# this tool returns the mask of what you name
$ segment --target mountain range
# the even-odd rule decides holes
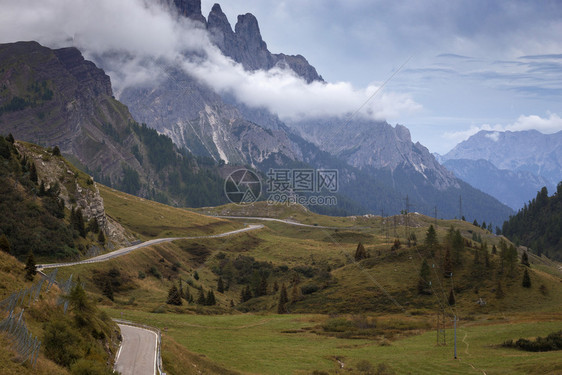
[[[562,179],[562,132],[551,134],[544,134],[534,130],[526,131],[481,131],[460,143],[449,152],[440,158],[444,166],[453,171],[455,175],[479,189],[491,195],[516,210],[522,208],[524,204],[530,201],[542,187],[547,187],[548,191],[556,191],[556,186]]]
[[[217,92],[178,66],[164,62],[165,78],[153,86],[128,86],[119,91],[119,101],[114,100],[109,78],[92,63],[85,60],[76,48],[51,50],[34,43],[15,43],[1,47],[0,83],[5,86],[0,97],[0,105],[7,108],[0,117],[0,130],[18,138],[46,145],[60,145],[62,151],[101,181],[139,195],[181,205],[200,206],[221,203],[220,177],[236,166],[248,166],[265,173],[271,168],[310,168],[339,170],[339,206],[329,212],[334,214],[397,213],[405,209],[433,215],[436,208],[440,217],[460,217],[459,198],[463,201],[462,216],[501,224],[513,211],[495,199],[460,180],[438,163],[423,145],[413,143],[406,127],[358,117],[348,124],[338,117],[329,117],[285,123],[267,109],[246,105],[228,93]],[[265,70],[273,68],[289,69],[306,82],[323,83],[323,79],[304,57],[271,53],[262,39],[256,18],[250,14],[239,16],[233,31],[219,5],[214,5],[207,19],[202,15],[200,0],[160,0],[162,4],[179,17],[187,17],[207,31],[210,39],[222,52],[248,71]],[[53,96],[48,100],[34,100],[33,85],[44,86]],[[110,70],[111,56],[92,56],[97,66]],[[22,108],[8,107],[15,97],[29,101]],[[13,83],[16,76],[25,83],[18,86]],[[325,212],[328,207],[310,207]]]

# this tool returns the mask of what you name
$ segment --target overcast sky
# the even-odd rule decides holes
[[[257,16],[263,38],[273,53],[303,54],[328,82],[350,82],[358,88],[383,82],[410,57],[408,63],[385,87],[384,91],[408,94],[422,108],[393,115],[388,121],[392,124],[401,123],[409,128],[413,137],[434,152],[445,153],[457,143],[480,129],[519,130],[534,128],[546,133],[562,131],[562,1],[511,1],[474,0],[468,1],[433,0],[416,1],[337,0],[221,0],[220,5],[234,27],[237,15],[249,12]],[[207,16],[214,1],[202,0],[203,15]]]
[[[410,129],[414,141],[419,141],[433,152],[445,153],[461,141],[481,129],[508,130],[537,129],[548,134],[562,129],[562,1],[425,0],[421,1],[331,0],[224,0],[220,3],[233,28],[238,14],[253,13],[259,21],[262,35],[272,53],[303,54],[328,83],[307,85],[304,81],[285,71],[249,73],[219,53],[207,40],[204,31],[183,20],[179,21],[155,6],[145,7],[152,0],[0,0],[0,41],[37,40],[50,47],[76,45],[90,58],[106,52],[124,51],[130,59],[121,59],[105,67],[117,92],[128,85],[152,83],[162,75],[160,62],[174,63],[219,91],[230,92],[250,105],[266,107],[286,119],[301,116],[337,115],[353,112],[402,66],[400,70],[364,109],[373,117],[405,125]],[[206,56],[206,60],[185,59],[185,50],[197,51],[197,56]],[[207,17],[213,1],[202,0],[202,12]]]

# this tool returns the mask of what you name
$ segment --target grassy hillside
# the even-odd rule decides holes
[[[112,374],[107,364],[112,364],[117,348],[118,329],[107,314],[103,313],[90,301],[86,300],[87,310],[80,310],[75,306],[76,297],[71,297],[68,311],[64,315],[62,305],[56,303],[62,294],[55,284],[47,293],[47,283],[43,283],[38,300],[30,301],[29,297],[17,305],[13,312],[18,316],[23,311],[22,318],[29,332],[42,342],[35,367],[31,367],[30,360],[24,361],[17,349],[18,345],[14,335],[10,335],[4,330],[0,330],[0,373],[8,375],[23,374],[43,374],[48,375],[81,374],[77,367],[89,366],[92,375],[105,375]],[[31,281],[25,279],[24,265],[10,255],[0,252],[0,301],[4,300],[14,293],[30,288],[39,282],[40,276]],[[8,315],[4,304],[0,310],[0,320],[6,319]]]
[[[263,229],[227,237],[183,240],[146,247],[107,262],[60,268],[60,277],[80,276],[91,296],[111,315],[159,327],[163,330],[164,368],[170,374],[198,373],[223,374],[311,374],[316,370],[328,373],[365,374],[370,366],[376,371],[388,368],[396,373],[444,374],[448,373],[471,374],[476,368],[491,374],[525,374],[532,369],[542,375],[561,370],[554,353],[528,354],[500,346],[506,340],[548,334],[560,326],[562,297],[560,265],[545,258],[529,254],[529,266],[521,264],[522,251],[511,253],[512,244],[504,238],[467,222],[454,220],[438,220],[417,214],[395,216],[327,217],[311,213],[297,206],[229,206],[203,209],[214,214],[277,217],[310,224],[304,227],[282,222],[253,219],[220,219],[160,204],[101,187],[107,213],[138,238],[147,239],[158,237],[206,235],[230,231],[252,221],[266,225]],[[435,346],[437,311],[444,311],[448,347]],[[178,306],[167,304],[170,290],[181,285],[182,291],[191,295]],[[459,318],[457,335],[460,360],[452,360],[452,316]],[[453,265],[453,277],[445,277],[444,255],[448,250],[454,260],[458,250],[459,262]],[[432,283],[420,294],[419,286],[421,265],[425,258],[430,270],[425,281]],[[287,314],[277,314],[281,286],[286,286],[288,297]],[[210,306],[197,302],[201,289],[205,296],[212,291],[217,302]],[[436,229],[436,243],[427,246],[426,239],[430,224]],[[360,241],[368,256],[363,259],[354,259]],[[525,270],[530,275],[531,288],[523,288],[522,281]],[[251,298],[240,300],[245,289],[250,290]],[[448,304],[451,289],[456,303]],[[219,292],[219,278],[225,290]]]
[[[244,226],[226,220],[209,217],[183,209],[173,207],[118,191],[99,184],[100,192],[104,200],[104,204],[107,214],[133,233],[144,239],[149,239],[159,237],[172,237],[206,235],[218,233],[240,228]]]
[[[556,328],[561,320],[562,283],[557,263],[531,255],[529,268],[516,259],[512,271],[506,262],[502,272],[501,243],[510,244],[503,238],[464,221],[442,221],[415,214],[388,218],[372,217],[329,218],[309,213],[298,208],[279,208],[286,218],[298,218],[320,226],[303,227],[272,221],[263,221],[264,229],[227,238],[184,240],[145,248],[109,262],[79,266],[61,270],[63,275],[72,272],[84,278],[88,289],[101,303],[109,314],[157,326],[164,330],[165,366],[169,374],[182,374],[176,362],[190,357],[210,373],[225,373],[225,367],[239,373],[286,374],[310,374],[315,370],[337,373],[338,360],[345,363],[347,373],[358,374],[368,360],[375,369],[381,364],[399,373],[445,374],[451,371],[461,374],[474,372],[470,365],[498,374],[523,374],[535,367],[539,373],[555,373],[560,369],[551,352],[532,357],[500,346],[504,340],[548,334]],[[462,238],[462,264],[455,266],[453,278],[443,277],[442,258],[451,226],[458,230]],[[184,300],[182,306],[166,305],[168,291],[182,279],[182,289],[196,298],[200,289],[214,291],[216,306],[205,306]],[[431,264],[432,294],[419,294],[417,286],[423,257]],[[444,306],[448,347],[435,347],[436,313]],[[423,244],[429,225],[435,225],[439,246],[433,259]],[[451,360],[452,320],[454,314],[460,319],[458,332],[460,361]],[[289,299],[287,315],[277,315],[279,292],[274,290],[274,284],[287,286]],[[109,277],[115,284],[113,302],[105,295],[102,280]],[[354,256],[358,242],[362,242],[370,257],[356,262]],[[264,274],[267,281],[267,294],[256,297],[255,292]],[[526,268],[533,284],[530,288],[523,288],[520,281]],[[242,304],[241,294],[247,286],[255,296]],[[230,287],[223,292],[216,290],[219,277]],[[448,296],[452,288],[457,303],[449,307]],[[481,242],[487,242],[488,266],[481,248]],[[170,207],[170,218],[186,211]],[[396,238],[402,243],[400,249],[390,250]],[[134,200],[133,207],[147,204],[140,200]],[[258,215],[259,210],[248,212],[244,206],[245,214]],[[497,291],[499,281],[503,290],[500,296]],[[200,220],[216,220],[197,215]],[[511,361],[500,360],[508,354]],[[498,250],[492,255],[492,245]]]

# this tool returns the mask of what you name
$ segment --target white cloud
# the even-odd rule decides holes
[[[550,134],[555,133],[562,130],[562,118],[558,114],[554,113],[550,113],[548,117],[544,118],[536,115],[524,116],[525,115],[520,116],[514,124],[506,126],[505,130],[517,131],[534,129],[546,134]]]
[[[488,138],[494,141],[495,142],[497,142],[499,138],[500,133],[498,132],[492,132],[494,133],[489,133],[485,135]]]
[[[102,61],[107,72],[111,77],[117,94],[127,86],[154,84],[165,75],[165,65],[178,63],[189,74],[194,76],[217,91],[231,93],[239,100],[250,106],[267,108],[284,119],[293,118],[342,115],[355,111],[378,88],[375,84],[363,89],[356,89],[348,82],[326,83],[316,82],[309,84],[289,70],[275,69],[268,71],[247,72],[238,64],[223,56],[217,48],[211,45],[205,30],[187,19],[173,16],[162,8],[154,5],[148,5],[142,0],[44,0],[22,0],[4,7],[0,16],[0,41],[37,40],[48,46],[55,47],[73,45],[79,48],[87,58]],[[395,119],[402,113],[415,111],[421,108],[409,95],[382,91],[366,105],[362,114],[378,119]]]
[[[512,131],[536,130],[546,134],[550,134],[562,131],[562,118],[557,114],[549,112],[548,117],[541,117],[537,115],[521,115],[514,123],[505,125],[499,124],[494,125],[484,124],[480,126],[471,126],[469,129],[455,132],[448,132],[444,133],[443,137],[451,141],[458,143],[467,139],[471,136],[483,130],[488,131],[494,131],[494,133],[488,134],[485,136],[497,142],[499,136],[499,132]]]

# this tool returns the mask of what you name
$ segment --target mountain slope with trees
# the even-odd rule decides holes
[[[522,208],[519,212],[503,224],[502,233],[515,242],[529,247],[539,256],[543,254],[562,261],[562,182],[557,185],[557,190],[553,195],[549,197],[547,188],[544,187],[538,192],[536,197]]]

